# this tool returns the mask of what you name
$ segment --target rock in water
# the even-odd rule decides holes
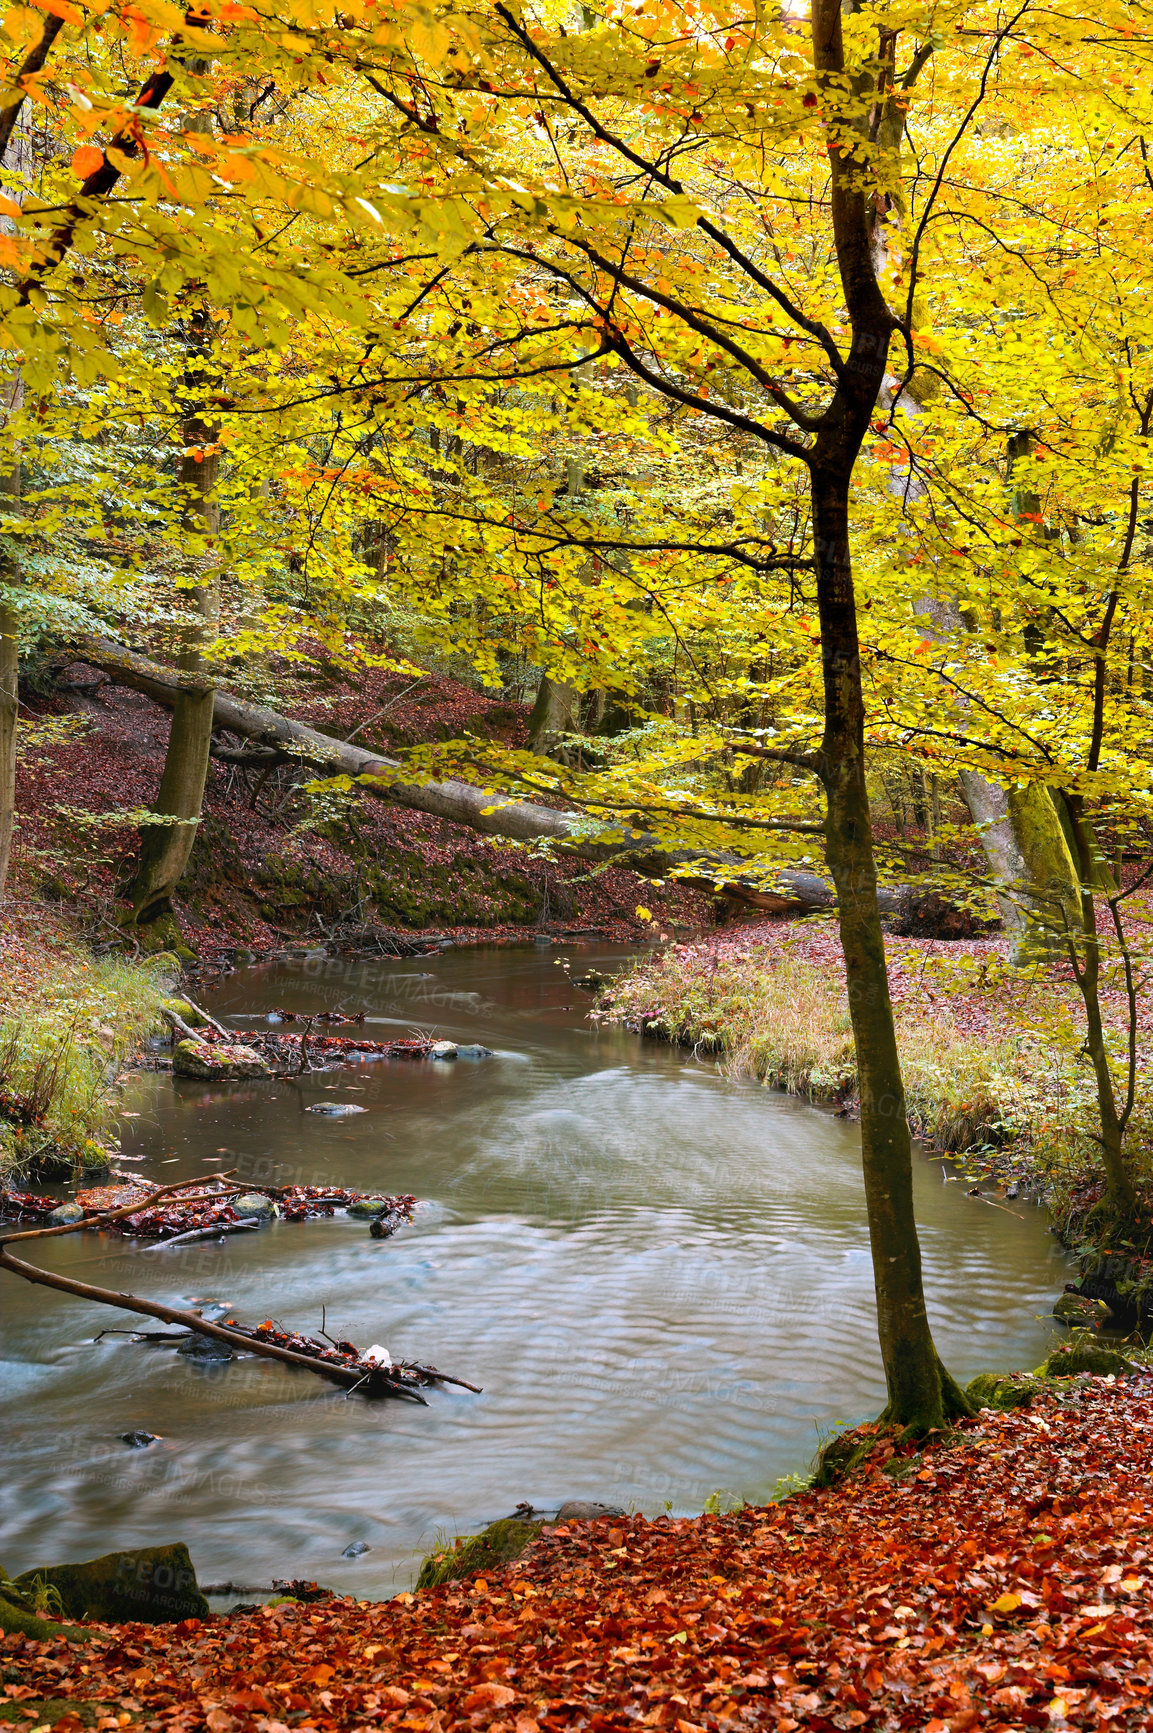
[[[122,1441],[131,1448],[138,1449],[146,1448],[153,1442],[157,1441],[158,1436],[144,1430],[135,1430],[121,1435]]]
[[[359,1557],[372,1550],[369,1544],[362,1540],[356,1540],[343,1549],[341,1557],[352,1559]]]
[[[1091,1326],[1111,1320],[1114,1314],[1105,1301],[1088,1297],[1073,1289],[1068,1289],[1060,1295],[1053,1308],[1053,1317],[1071,1326]]]
[[[206,1619],[211,1609],[198,1588],[195,1571],[185,1544],[176,1543],[148,1548],[115,1552],[85,1562],[32,1569],[14,1580],[19,1588],[31,1588],[37,1575],[56,1588],[68,1618],[89,1618],[106,1623],[144,1622],[149,1623],[176,1622],[186,1618]]]
[[[456,1043],[446,1040],[432,1042],[430,1053],[430,1059],[445,1061],[457,1059],[459,1050]]]
[[[364,1113],[368,1110],[361,1105],[335,1102],[324,1102],[310,1105],[305,1111],[314,1114],[331,1117],[341,1117]]]
[[[84,1210],[78,1203],[68,1202],[60,1205],[50,1212],[47,1218],[47,1224],[54,1226],[74,1223],[84,1219]]]
[[[495,1056],[492,1050],[481,1044],[458,1045],[457,1052],[458,1057],[478,1060]]]
[[[564,1522],[570,1520],[590,1520],[606,1517],[623,1517],[626,1513],[620,1506],[580,1500],[568,1500],[560,1506],[557,1515],[557,1522]]]
[[[196,1333],[178,1347],[177,1353],[182,1356],[199,1361],[227,1361],[235,1357],[230,1343],[209,1336]]]
[[[263,1193],[252,1192],[242,1195],[232,1200],[232,1207],[238,1216],[247,1218],[256,1217],[271,1219],[279,1216],[279,1209],[275,1202]]]
[[[175,1074],[202,1080],[223,1081],[265,1077],[270,1074],[268,1064],[255,1050],[242,1044],[183,1039],[173,1049],[173,1070]]]
[[[348,1215],[355,1218],[377,1218],[388,1212],[391,1206],[391,1199],[366,1197],[355,1201],[348,1206]]]

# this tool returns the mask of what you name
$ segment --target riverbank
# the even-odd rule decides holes
[[[829,1490],[803,1492],[775,1505],[689,1519],[630,1517],[556,1526],[507,1568],[380,1604],[335,1598],[165,1626],[100,1627],[80,1645],[10,1635],[2,1645],[8,1721],[43,1727],[65,1703],[77,1718],[56,1726],[140,1726],[166,1733],[277,1733],[385,1727],[432,1733],[459,1726],[495,1733],[560,1733],[640,1727],[711,1733],[739,1728],[922,1729],[926,1733],[969,1733],[970,1729],[1146,1727],[1153,1676],[1153,1625],[1148,1536],[1153,1517],[1153,1380],[1071,1380],[1011,1414],[985,1412],[917,1455],[901,1456],[887,1440],[859,1474]]]
[[[889,975],[912,1131],[931,1149],[959,1158],[965,1178],[993,1182],[1001,1191],[1042,1193],[1060,1227],[1076,1221],[1098,1176],[1091,1130],[1095,1096],[1073,989],[1052,967],[1010,968],[1007,941],[992,937],[949,942],[888,937]],[[841,952],[831,922],[752,924],[657,952],[613,980],[602,1001],[601,1016],[652,1037],[719,1054],[726,1069],[852,1115],[856,1107],[857,1080]],[[1131,1144],[1142,1186],[1153,1182],[1153,1153],[1138,1121]]]
[[[30,921],[20,906],[9,902],[0,916],[0,1184],[10,1184],[34,1171],[55,1175],[104,1169],[118,1148],[119,1081],[151,1030],[160,1026],[160,1005],[176,983],[176,959],[160,956],[139,963],[119,956],[94,957],[70,927],[43,909]]]

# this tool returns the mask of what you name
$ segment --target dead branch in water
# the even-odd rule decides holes
[[[9,1251],[13,1244],[65,1235],[86,1228],[104,1228],[113,1222],[152,1207],[158,1200],[179,1193],[189,1194],[180,1201],[194,1202],[238,1195],[239,1186],[211,1193],[189,1191],[203,1182],[187,1180],[156,1188],[142,1199],[74,1223],[26,1230],[0,1237],[0,1268],[29,1282],[179,1326],[191,1332],[218,1340],[240,1353],[250,1353],[311,1372],[350,1389],[366,1389],[366,1393],[393,1395],[425,1405],[418,1386],[439,1383],[452,1383],[479,1393],[476,1387],[423,1366],[379,1363],[363,1359],[350,1342],[340,1351],[302,1336],[288,1336],[269,1322],[253,1330],[210,1322],[193,1312],[96,1286],[31,1264]],[[229,1170],[216,1178],[228,1178],[236,1170]],[[294,1347],[281,1345],[290,1340]]]

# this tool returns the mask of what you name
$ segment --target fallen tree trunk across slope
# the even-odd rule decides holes
[[[772,913],[804,912],[833,906],[836,894],[818,875],[782,868],[774,874],[779,889],[763,890],[743,877],[749,864],[737,855],[674,848],[651,834],[606,825],[600,834],[587,834],[587,819],[456,780],[420,784],[405,781],[400,762],[322,733],[263,706],[246,702],[217,689],[214,696],[214,726],[265,746],[276,747],[323,773],[371,779],[361,783],[367,793],[490,835],[520,841],[553,840],[564,853],[594,863],[613,862],[650,877],[676,876],[680,882],[711,890]],[[189,679],[109,640],[87,637],[76,641],[76,659],[104,671],[115,683],[137,690],[170,710]],[[900,890],[879,891],[882,914],[901,913],[908,897]]]

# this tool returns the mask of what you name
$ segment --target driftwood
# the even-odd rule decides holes
[[[764,890],[748,882],[749,862],[735,854],[677,848],[646,832],[605,824],[599,836],[588,834],[588,819],[454,780],[415,784],[406,780],[400,761],[324,734],[263,706],[247,703],[217,688],[214,692],[214,725],[263,746],[276,748],[323,773],[348,775],[361,779],[366,793],[493,835],[522,841],[553,840],[561,852],[597,863],[612,861],[650,877],[664,877],[675,871],[679,880],[772,913],[802,912],[834,906],[834,889],[816,874],[781,868],[774,875],[779,889]],[[87,636],[75,639],[75,660],[103,670],[113,682],[138,691],[171,710],[181,690],[202,689],[205,683],[173,671],[110,640]],[[882,889],[878,894],[883,914],[903,913],[909,893]]]
[[[186,1203],[237,1195],[244,1189],[235,1185],[224,1193],[189,1193],[200,1181],[184,1181],[153,1189],[144,1199],[78,1222],[0,1236],[0,1268],[31,1282],[178,1326],[188,1331],[226,1343],[235,1351],[250,1353],[310,1372],[351,1389],[364,1389],[366,1393],[394,1395],[425,1405],[418,1386],[449,1382],[477,1392],[477,1387],[439,1372],[434,1368],[405,1364],[385,1366],[362,1358],[351,1343],[330,1348],[304,1337],[289,1337],[296,1345],[290,1348],[271,1338],[281,1333],[270,1323],[253,1330],[207,1321],[197,1313],[107,1289],[38,1267],[11,1253],[11,1245],[65,1235],[89,1227],[103,1228],[120,1219],[154,1206],[160,1199],[184,1192]],[[229,1178],[231,1172],[216,1177]]]

